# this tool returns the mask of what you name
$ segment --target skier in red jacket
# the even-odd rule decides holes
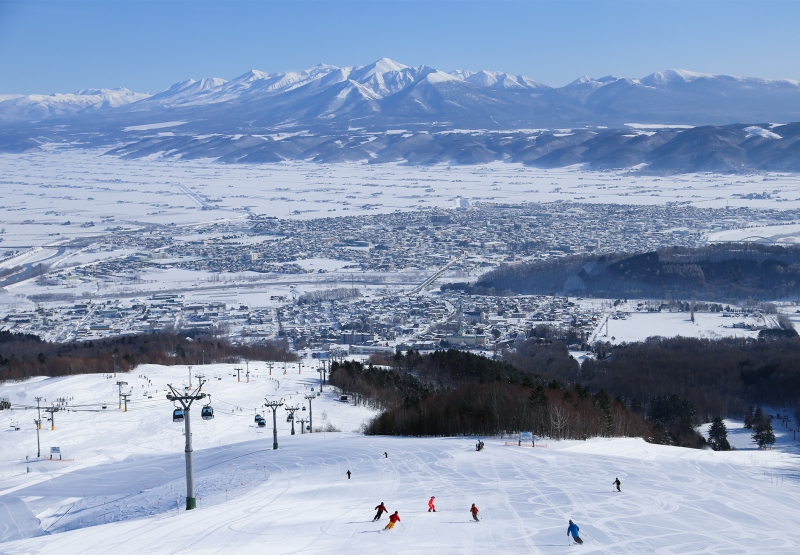
[[[389,518],[390,522],[388,523],[384,529],[384,530],[388,529],[392,529],[394,527],[395,523],[400,521],[400,518],[397,511],[395,511]]]
[[[470,509],[470,511],[475,521],[479,521],[478,516],[479,511],[475,504],[473,503]]]
[[[428,504],[428,512],[436,512],[435,506],[434,503],[435,496],[432,496],[429,501]]]
[[[374,508],[378,511],[373,520],[374,521],[376,521],[380,519],[383,513],[384,512],[388,512],[383,502]]]

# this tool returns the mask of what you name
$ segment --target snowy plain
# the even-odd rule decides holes
[[[518,447],[513,438],[485,438],[486,450],[475,452],[475,438],[407,438],[364,436],[355,431],[376,412],[341,402],[329,387],[313,403],[315,427],[327,421],[343,431],[290,436],[284,412],[278,411],[278,451],[272,451],[271,417],[267,428],[256,428],[252,417],[264,398],[283,397],[297,403],[319,383],[316,363],[275,365],[270,372],[264,362],[249,362],[250,383],[237,381],[232,365],[193,366],[192,373],[210,378],[202,391],[210,393],[216,416],[212,421],[200,421],[195,410],[192,423],[199,509],[188,512],[182,508],[185,493],[182,425],[171,422],[171,404],[164,397],[165,383],[179,386],[188,380],[188,367],[143,366],[116,379],[93,375],[31,380],[0,385],[0,396],[10,397],[15,405],[31,405],[34,396],[69,397],[72,408],[108,406],[95,412],[56,412],[56,430],[41,430],[43,450],[58,444],[67,462],[33,461],[27,474],[25,456],[36,457],[35,410],[0,411],[2,446],[0,467],[0,554],[156,553],[342,553],[365,552],[408,553],[565,553],[579,549],[591,553],[765,553],[794,554],[800,542],[797,503],[800,487],[797,477],[798,450],[789,432],[776,425],[776,449],[759,452],[739,423],[728,421],[737,450],[725,453],[652,445],[640,439],[597,439],[585,442],[539,440],[536,448]],[[382,532],[386,519],[373,524],[373,507],[381,502],[400,514],[402,525]],[[134,393],[128,413],[118,409],[115,382],[121,378]],[[566,536],[567,519],[577,522],[586,543],[580,548],[570,546]],[[478,505],[482,522],[470,521],[469,504]],[[426,501],[436,495],[437,513],[427,513]],[[622,480],[622,493],[611,492],[615,476]]]
[[[255,165],[226,165],[207,160],[142,159],[128,160],[106,155],[102,151],[48,146],[41,152],[16,155],[0,154],[4,174],[0,180],[0,207],[4,211],[1,249],[55,245],[71,239],[172,224],[190,229],[192,225],[214,221],[236,221],[252,213],[283,218],[313,218],[357,215],[429,208],[454,208],[460,202],[510,203],[563,201],[594,204],[659,205],[678,203],[704,208],[745,207],[783,210],[800,208],[800,179],[794,174],[758,174],[742,176],[715,174],[690,174],[667,177],[642,176],[629,171],[587,172],[577,166],[557,169],[540,169],[500,162],[477,166],[407,166],[396,164],[371,165],[362,163],[323,164],[296,162]]]

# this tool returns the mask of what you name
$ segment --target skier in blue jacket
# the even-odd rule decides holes
[[[579,535],[579,527],[571,520],[569,520],[569,526],[567,532],[567,536],[572,535],[573,539],[578,544],[582,544],[583,542]]]

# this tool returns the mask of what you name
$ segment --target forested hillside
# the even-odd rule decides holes
[[[474,285],[458,284],[443,287],[462,288],[473,292],[531,294],[563,293],[610,298],[691,299],[734,303],[747,300],[766,301],[800,298],[800,247],[771,246],[754,243],[725,243],[694,249],[678,247],[634,255],[623,253],[600,255],[577,255],[551,260],[505,266],[484,275]]]
[[[271,342],[255,345],[234,345],[225,339],[200,336],[194,339],[182,335],[163,333],[123,336],[91,341],[64,343],[46,342],[34,335],[5,332],[0,332],[0,380],[23,379],[35,376],[61,376],[77,374],[111,372],[116,367],[120,371],[127,371],[141,364],[158,364],[165,365],[225,362],[238,362],[245,359],[256,360],[297,360],[297,356],[289,351],[286,342]]]

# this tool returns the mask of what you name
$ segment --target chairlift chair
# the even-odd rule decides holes
[[[173,422],[180,423],[184,421],[184,413],[183,409],[179,408],[175,408],[173,412]]]

